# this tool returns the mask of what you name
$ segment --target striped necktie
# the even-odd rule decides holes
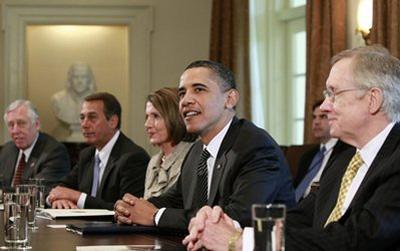
[[[325,224],[326,227],[329,223],[339,220],[342,216],[344,212],[343,211],[343,207],[348,190],[358,170],[363,164],[364,163],[358,151],[356,151],[358,152],[354,155],[349,164],[342,179],[340,188],[339,193],[336,204],[329,217]]]
[[[21,157],[18,163],[17,168],[16,168],[14,177],[12,186],[20,185],[22,182],[22,176],[24,172],[24,171],[26,164],[25,155],[22,151]]]
[[[208,196],[208,176],[207,161],[210,156],[211,156],[209,152],[208,152],[206,148],[204,148],[199,161],[197,171],[197,193],[198,197],[199,207],[203,206],[207,204]]]

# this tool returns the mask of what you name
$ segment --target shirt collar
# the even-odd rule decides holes
[[[233,118],[232,118],[218,134],[211,140],[207,146],[203,145],[203,149],[206,148],[209,152],[213,158],[216,158],[220,147],[223,140],[232,122]]]
[[[120,132],[118,129],[115,134],[113,136],[101,150],[96,149],[95,154],[97,155],[98,153],[102,166],[104,166],[107,162],[108,160],[112,150],[120,134]]]
[[[325,153],[329,152],[336,144],[338,140],[337,138],[331,138],[324,144],[320,144],[320,150],[324,145],[325,147],[326,150]]]
[[[27,162],[37,141],[39,136],[39,132],[38,132],[32,144],[27,148],[23,150],[20,149],[19,155],[21,155],[23,152],[25,155],[25,161]]]
[[[371,140],[362,148],[356,150],[360,151],[360,154],[365,164],[369,167],[372,163],[387,137],[394,125],[394,122],[392,122],[387,125],[384,129]]]

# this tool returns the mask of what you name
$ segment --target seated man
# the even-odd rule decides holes
[[[168,190],[158,197],[150,197],[148,201],[126,194],[122,200],[116,203],[116,218],[119,223],[150,225],[181,229],[186,229],[190,218],[198,209],[205,205],[220,205],[234,219],[243,226],[251,225],[250,205],[256,203],[283,203],[289,206],[294,205],[294,195],[288,167],[279,146],[265,131],[257,127],[250,122],[235,116],[235,109],[239,96],[232,72],[219,63],[208,61],[197,61],[190,64],[181,76],[179,85],[180,109],[188,132],[198,134],[200,138],[189,152],[182,166],[181,174],[177,182]]]
[[[297,174],[293,181],[295,189],[296,200],[297,202],[306,197],[311,192],[311,187],[319,183],[322,174],[325,170],[327,163],[333,161],[337,155],[351,147],[347,144],[337,139],[330,136],[330,128],[326,111],[320,110],[320,106],[324,100],[319,100],[313,104],[313,110],[312,131],[314,136],[320,143],[303,154],[300,159],[297,168]]]
[[[390,55],[384,48],[377,46],[367,46],[344,51],[333,58],[333,65],[326,83],[325,100],[321,106],[322,110],[327,112],[331,127],[330,132],[332,136],[337,137],[357,148],[356,153],[351,149],[345,151],[332,162],[329,168],[322,178],[319,191],[308,196],[295,208],[288,212],[286,222],[286,250],[397,250],[400,244],[400,126],[398,122],[400,118],[400,60]],[[218,207],[213,210],[208,207],[201,210],[190,226],[190,234],[184,241],[190,251],[204,246],[209,249],[216,250],[231,243],[231,249],[235,245],[242,246],[239,236],[225,214]],[[252,250],[252,234],[248,234],[248,227],[243,235],[245,240],[243,249]],[[216,229],[222,231],[218,239],[209,236]]]
[[[25,183],[31,178],[37,178],[44,179],[45,185],[51,185],[57,182],[70,171],[70,162],[68,152],[64,145],[55,140],[53,137],[39,131],[40,127],[40,123],[38,114],[32,103],[26,100],[16,100],[9,105],[5,112],[4,117],[8,130],[10,136],[12,140],[4,145],[0,153],[0,174],[3,178],[3,186],[13,186]]]
[[[91,145],[81,151],[78,162],[70,174],[62,179],[60,185],[50,191],[48,199],[53,208],[97,208],[112,209],[115,202],[126,193],[131,193],[137,196],[143,196],[145,173],[149,158],[148,154],[140,147],[135,144],[120,131],[121,119],[121,106],[117,99],[112,95],[108,93],[96,93],[86,97],[83,103],[80,116],[82,132],[87,144]]]

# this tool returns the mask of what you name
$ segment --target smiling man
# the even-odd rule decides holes
[[[327,114],[330,127],[330,134],[355,147],[342,152],[335,160],[321,179],[319,191],[308,196],[296,207],[287,213],[285,231],[285,251],[300,250],[308,251],[319,250],[399,250],[400,244],[400,80],[400,60],[390,55],[387,50],[379,46],[365,46],[344,51],[332,58],[332,67],[326,83],[325,99],[320,109]],[[227,250],[228,240],[238,235],[235,228],[219,207],[203,207],[191,225],[190,234],[184,241],[189,250],[197,250],[203,247],[212,250]],[[250,228],[246,228],[243,234],[244,243],[235,237],[236,250],[253,250],[253,235]],[[218,239],[211,235],[218,229]]]
[[[82,132],[87,144],[92,145],[81,151],[78,162],[69,175],[63,178],[60,185],[51,190],[48,199],[53,208],[99,208],[112,209],[115,202],[126,193],[131,193],[137,196],[143,196],[145,173],[149,158],[148,154],[140,147],[134,143],[120,131],[121,119],[121,106],[117,99],[112,95],[108,93],[96,93],[86,97],[81,109],[80,118]]]
[[[297,172],[293,182],[295,188],[296,202],[306,197],[311,191],[313,186],[316,190],[319,186],[319,181],[329,162],[333,161],[340,153],[352,147],[336,138],[332,138],[330,134],[330,129],[327,111],[322,111],[320,107],[324,100],[319,100],[313,104],[313,109],[312,132],[314,136],[319,142],[319,144],[307,151],[301,156],[297,166]]]
[[[56,183],[69,172],[70,168],[69,158],[67,150],[64,145],[55,140],[53,137],[39,131],[40,127],[39,115],[31,102],[27,100],[16,100],[9,105],[4,115],[4,120],[7,126],[9,134],[12,140],[4,145],[0,153],[0,173],[3,177],[3,187],[12,186],[27,182],[31,178],[39,178],[44,179],[45,183],[49,185]]]
[[[186,229],[190,219],[197,210],[205,205],[220,205],[236,221],[243,226],[251,225],[251,217],[250,206],[255,203],[282,203],[290,206],[294,204],[294,195],[288,167],[280,148],[266,132],[245,119],[238,119],[235,115],[235,107],[239,98],[232,72],[219,63],[208,61],[197,61],[190,64],[181,76],[179,85],[180,109],[188,132],[198,134],[201,140],[196,142],[188,154],[183,164],[180,177],[173,187],[158,197],[151,197],[147,201],[128,194],[121,200],[116,203],[116,217],[119,223],[151,225],[170,228]]]

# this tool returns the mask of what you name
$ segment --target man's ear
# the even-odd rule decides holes
[[[112,115],[110,119],[109,118],[108,122],[111,128],[116,129],[119,121],[119,119],[117,115]]]
[[[230,89],[228,92],[225,104],[225,107],[229,109],[233,109],[237,104],[239,100],[239,92],[235,89]]]
[[[370,94],[369,105],[369,110],[371,114],[375,114],[380,111],[382,106],[383,100],[383,94],[381,89],[379,88],[374,87],[369,90]]]
[[[40,129],[40,123],[39,119],[36,119],[34,123],[35,128],[39,131]]]

